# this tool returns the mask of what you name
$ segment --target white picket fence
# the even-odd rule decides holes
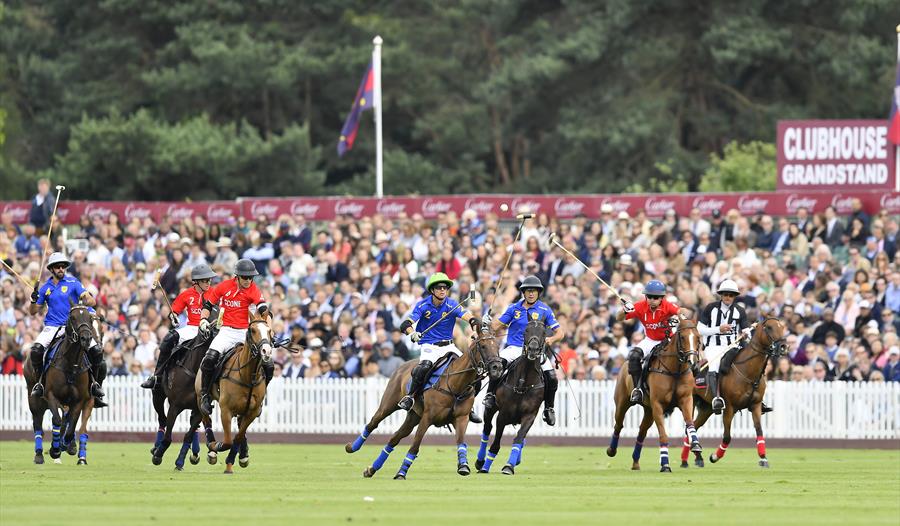
[[[768,385],[766,401],[777,410],[765,416],[763,422],[765,436],[773,438],[842,439],[900,439],[900,383],[805,383],[775,382]],[[251,426],[251,432],[310,434],[358,433],[377,407],[387,379],[286,380],[277,378],[270,384],[263,415]],[[614,411],[613,393],[615,385],[613,381],[572,381],[570,390],[562,382],[557,397],[557,424],[554,428],[538,421],[530,432],[530,436],[607,437],[612,434]],[[110,407],[94,411],[88,428],[93,431],[148,432],[157,430],[157,419],[152,407],[150,392],[139,387],[139,379],[131,377],[110,377],[105,386]],[[25,382],[21,376],[0,376],[0,430],[31,430],[31,416],[28,408]],[[732,436],[744,438],[756,436],[749,413],[743,410],[734,420]],[[623,436],[636,436],[642,412],[634,408],[627,414]],[[379,426],[375,433],[391,433],[398,428],[404,416],[399,410]],[[722,419],[713,416],[701,432],[702,437],[716,437],[722,433]],[[669,435],[680,436],[683,431],[683,418],[677,410],[666,422]],[[176,431],[186,431],[188,422],[186,413],[179,418]],[[481,426],[470,425],[468,431],[474,435],[480,433]],[[215,431],[221,431],[218,414],[214,413]],[[49,413],[44,419],[44,429],[50,428]],[[480,398],[475,408],[481,409]],[[580,418],[576,406],[580,406]]]

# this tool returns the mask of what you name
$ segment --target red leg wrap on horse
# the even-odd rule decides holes
[[[681,455],[681,459],[684,463],[688,460],[690,452],[690,444],[686,436],[683,441],[683,445]]]
[[[766,457],[766,449],[765,440],[763,436],[757,436],[757,450],[759,457]]]
[[[723,458],[726,452],[728,445],[723,443],[717,448],[716,454],[717,458],[721,459],[722,458]]]

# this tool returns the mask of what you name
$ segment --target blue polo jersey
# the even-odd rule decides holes
[[[46,326],[64,326],[67,322],[72,303],[77,304],[85,290],[80,281],[70,276],[66,276],[55,285],[51,277],[38,291],[37,305],[48,305],[48,310],[44,322]]]
[[[419,343],[434,343],[453,339],[453,331],[457,318],[464,316],[467,311],[463,308],[455,308],[459,303],[455,300],[448,297],[437,307],[433,302],[433,296],[429,296],[417,302],[408,319],[414,323],[417,332],[421,332],[432,325],[447,312],[453,310],[452,312],[432,329],[423,335]]]
[[[499,321],[508,326],[506,346],[515,346],[520,347],[524,345],[524,333],[527,325],[530,320],[542,319],[548,329],[552,330],[556,330],[559,326],[552,310],[545,304],[539,300],[530,308],[525,308],[524,299],[510,305],[499,318]]]

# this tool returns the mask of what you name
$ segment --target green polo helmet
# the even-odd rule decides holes
[[[428,280],[426,288],[428,291],[430,293],[435,285],[442,283],[446,284],[449,289],[453,287],[454,283],[444,272],[438,272],[431,275]]]

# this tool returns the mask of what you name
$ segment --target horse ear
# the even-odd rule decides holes
[[[68,300],[70,307],[70,308],[75,306],[76,305],[75,302],[72,301],[70,297]]]

